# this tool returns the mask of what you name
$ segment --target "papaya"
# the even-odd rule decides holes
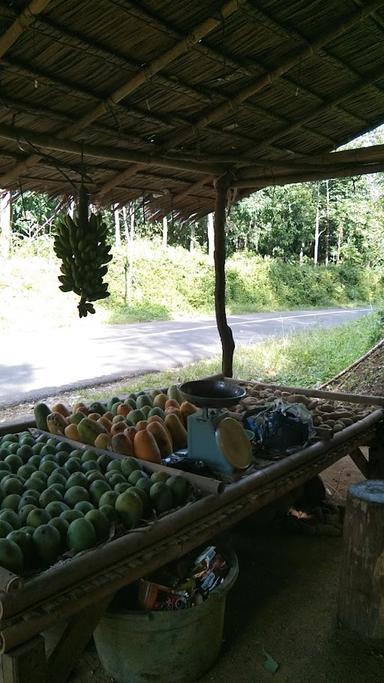
[[[122,402],[120,401],[115,403],[111,406],[110,411],[114,414],[112,415],[117,415],[117,410],[119,406],[120,406]]]
[[[164,420],[163,418],[158,416],[159,415],[153,415],[148,417],[147,422],[149,423],[153,422],[157,422],[164,425]]]
[[[180,407],[180,405],[178,401],[174,399],[167,399],[166,403],[165,404],[165,411],[166,411],[171,408],[175,408],[179,409]]]
[[[111,436],[124,432],[127,426],[126,422],[124,421],[120,421],[112,424],[110,431]]]
[[[116,410],[117,415],[127,416],[133,409],[131,406],[124,403],[121,403],[117,405],[117,412]]]
[[[165,413],[163,409],[157,406],[153,406],[155,407],[151,408],[148,414],[148,417],[157,416],[163,418],[165,417]]]
[[[101,415],[105,414],[106,409],[106,405],[100,402],[101,401],[97,401],[92,403],[89,407],[89,411],[92,413],[98,413]]]
[[[101,414],[99,413],[93,412],[88,414],[88,418],[97,421],[101,416]]]
[[[119,433],[112,436],[111,444],[113,452],[120,453],[125,455],[132,456],[133,454],[133,449],[131,440],[123,433]]]
[[[77,425],[84,417],[88,417],[87,416],[84,412],[78,411],[76,412],[71,414],[68,419],[71,424],[75,424]]]
[[[136,423],[142,420],[145,420],[145,415],[140,409],[136,409],[136,410],[131,411],[127,417],[128,419],[127,421],[131,424],[136,425]]]
[[[52,407],[51,412],[57,412],[61,414],[65,417],[68,418],[71,413],[71,411],[62,403],[58,403],[53,406]]]
[[[168,413],[165,418],[165,424],[171,434],[173,443],[174,451],[187,447],[187,432],[185,428],[177,415],[173,413]]]
[[[165,404],[168,399],[167,395],[163,393],[159,393],[161,394],[156,395],[153,401],[153,405],[156,407],[161,407],[164,411],[165,407]]]
[[[138,430],[133,426],[128,426],[123,432],[131,441],[133,444],[135,434]]]
[[[88,415],[89,410],[88,409],[84,402],[80,401],[81,402],[76,403],[74,407],[73,408],[73,413],[80,412],[82,412],[86,414],[84,415]]]
[[[147,431],[153,435],[159,448],[160,453],[161,457],[165,457],[169,455],[173,452],[173,446],[172,441],[168,432],[164,426],[157,421],[153,421],[147,425]]]
[[[48,431],[53,434],[60,435],[64,435],[64,430],[68,423],[65,417],[59,413],[56,412],[54,413],[51,412],[47,417],[47,423]]]
[[[112,409],[113,405],[116,403],[120,403],[121,401],[121,399],[120,398],[115,396],[110,399],[107,405],[108,410],[113,412]]]
[[[107,411],[103,413],[102,417],[106,418],[107,419],[108,419],[111,423],[114,416],[112,412],[111,411]]]
[[[180,410],[186,423],[187,421],[188,416],[193,414],[199,410],[199,408],[193,404],[188,401],[183,401],[180,406]]]
[[[148,423],[147,420],[140,420],[140,421],[136,423],[136,429],[138,430],[142,430],[146,428]]]
[[[146,418],[147,418],[152,408],[150,406],[146,405],[139,409],[144,413],[145,417]]]
[[[78,425],[78,430],[80,438],[82,442],[87,444],[94,445],[96,437],[100,434],[107,432],[104,426],[96,421],[90,419],[86,416]]]
[[[161,464],[160,450],[154,437],[151,433],[146,430],[142,430],[135,433],[133,445],[135,456],[140,459]]]
[[[41,402],[42,403],[37,403],[34,407],[34,415],[37,428],[44,431],[47,431],[47,419],[48,415],[52,412],[51,410],[45,403]]]
[[[122,415],[114,415],[112,419],[112,424],[114,424],[120,422],[124,422],[126,421],[124,416]]]
[[[183,400],[183,397],[181,393],[178,385],[171,385],[168,387],[167,394],[168,398],[172,400],[176,400],[179,405]]]
[[[107,418],[103,415],[97,420],[100,424],[104,426],[109,433],[112,425],[112,422]]]
[[[109,434],[103,433],[97,436],[95,440],[94,445],[96,448],[104,449],[106,450],[110,448],[111,444],[111,438]]]
[[[136,407],[139,409],[147,405],[147,406],[152,407],[153,403],[151,397],[147,394],[145,393],[138,396],[136,402]]]
[[[72,423],[72,424],[67,425],[64,430],[64,435],[68,438],[76,441],[80,441],[80,436],[78,430],[77,425]]]

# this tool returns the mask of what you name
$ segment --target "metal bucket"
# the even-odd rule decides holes
[[[219,655],[223,634],[226,595],[236,581],[238,574],[238,560],[234,553],[226,553],[226,557],[230,564],[230,571],[222,583],[212,591],[206,601],[197,606],[177,611],[153,611],[147,612],[120,610],[106,611],[94,633],[94,639],[100,660],[105,670],[118,683],[193,683],[213,665]]]

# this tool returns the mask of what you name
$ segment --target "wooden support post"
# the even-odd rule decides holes
[[[101,617],[114,595],[110,595],[99,601],[93,606],[74,616],[68,623],[61,638],[57,644],[48,661],[48,679],[49,683],[65,683],[73,669],[78,659],[84,650],[92,636],[94,630]]]
[[[370,641],[377,647],[384,649],[384,481],[370,480],[352,485],[348,493],[344,531],[344,546],[339,589],[338,612],[338,619],[341,625]]]
[[[217,325],[222,345],[222,371],[224,376],[229,377],[233,377],[233,357],[235,346],[232,331],[227,322],[226,311],[225,270],[226,246],[226,237],[225,232],[227,193],[231,181],[229,176],[225,175],[216,181],[215,186],[216,194],[214,224],[214,254],[215,276],[215,309]]]
[[[42,636],[38,636],[11,651],[1,656],[1,683],[48,683],[47,670],[47,664],[45,654],[44,640]]]

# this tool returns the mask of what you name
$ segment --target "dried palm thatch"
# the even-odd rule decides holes
[[[157,218],[171,212],[183,218],[203,216],[214,208],[214,181],[222,175],[230,177],[235,199],[266,185],[383,170],[384,150],[378,146],[365,155],[331,153],[340,145],[384,121],[384,0],[215,0],[170,2],[166,0],[82,0],[35,0],[24,2],[0,1],[0,188],[46,191],[59,196],[76,193],[83,174],[94,202],[123,204],[142,196],[149,216]]]

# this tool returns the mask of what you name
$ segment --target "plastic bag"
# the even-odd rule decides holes
[[[315,433],[311,414],[307,408],[301,403],[287,403],[280,399],[276,399],[273,403],[268,404],[266,407],[262,407],[256,415],[246,417],[246,425],[255,432],[256,442],[265,450],[273,454],[287,455],[296,451],[304,447]]]

